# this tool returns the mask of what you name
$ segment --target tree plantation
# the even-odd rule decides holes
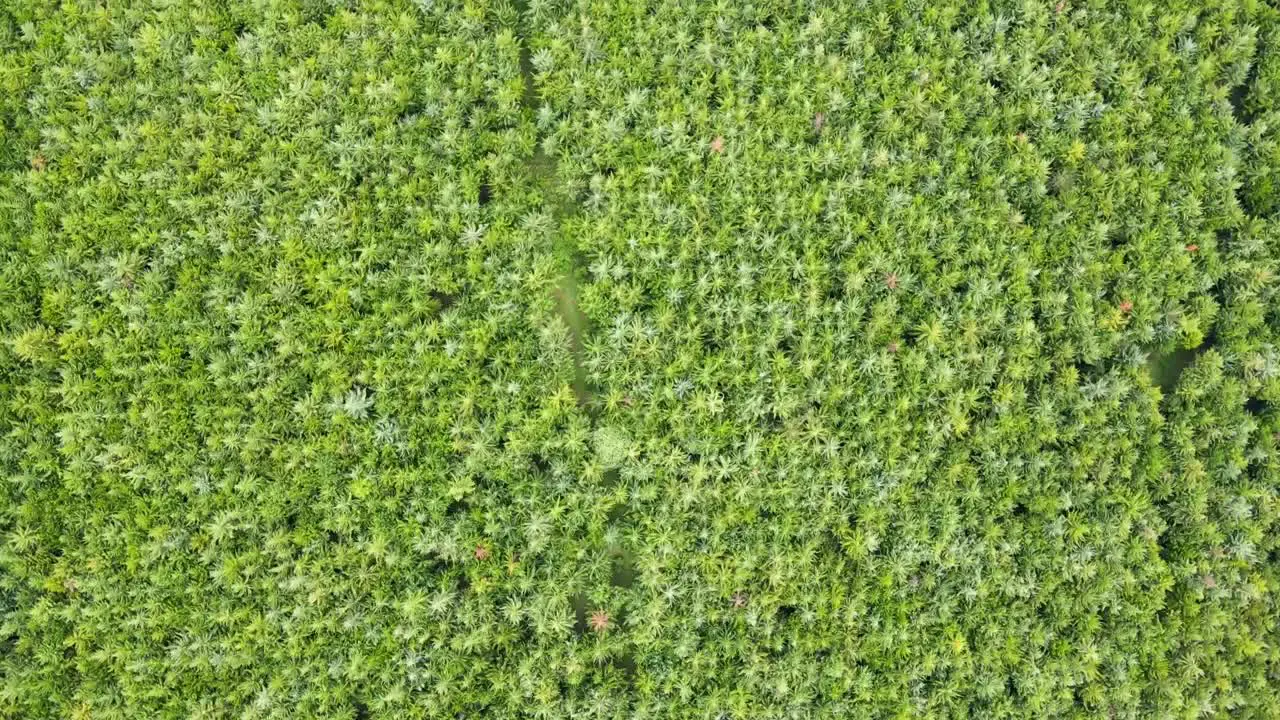
[[[1280,718],[1280,9],[1265,0],[851,0],[847,2],[644,0],[10,0],[0,4],[0,718],[407,718]]]

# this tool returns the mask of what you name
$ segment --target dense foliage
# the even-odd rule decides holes
[[[1277,717],[1280,694],[1280,12],[1257,0],[761,3],[337,0],[13,1],[0,8],[0,718],[269,717]]]

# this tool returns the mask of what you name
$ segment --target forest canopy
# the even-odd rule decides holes
[[[0,5],[0,718],[1169,718],[1280,717],[1280,9],[1261,0],[891,0],[887,2],[504,0],[10,0]]]

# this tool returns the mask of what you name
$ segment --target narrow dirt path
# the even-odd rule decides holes
[[[554,255],[559,269],[559,279],[553,291],[556,301],[557,311],[568,327],[575,368],[573,388],[580,406],[593,414],[593,395],[588,382],[584,363],[585,355],[584,338],[590,323],[578,306],[578,278],[584,267],[584,262],[574,242],[566,230],[566,221],[578,213],[578,206],[558,182],[557,160],[546,153],[539,139],[527,166],[547,205],[553,220],[552,238]],[[520,44],[520,69],[524,82],[523,105],[530,114],[536,113],[539,106],[531,48],[524,30],[527,3],[519,2],[516,7],[521,19],[516,31]]]

